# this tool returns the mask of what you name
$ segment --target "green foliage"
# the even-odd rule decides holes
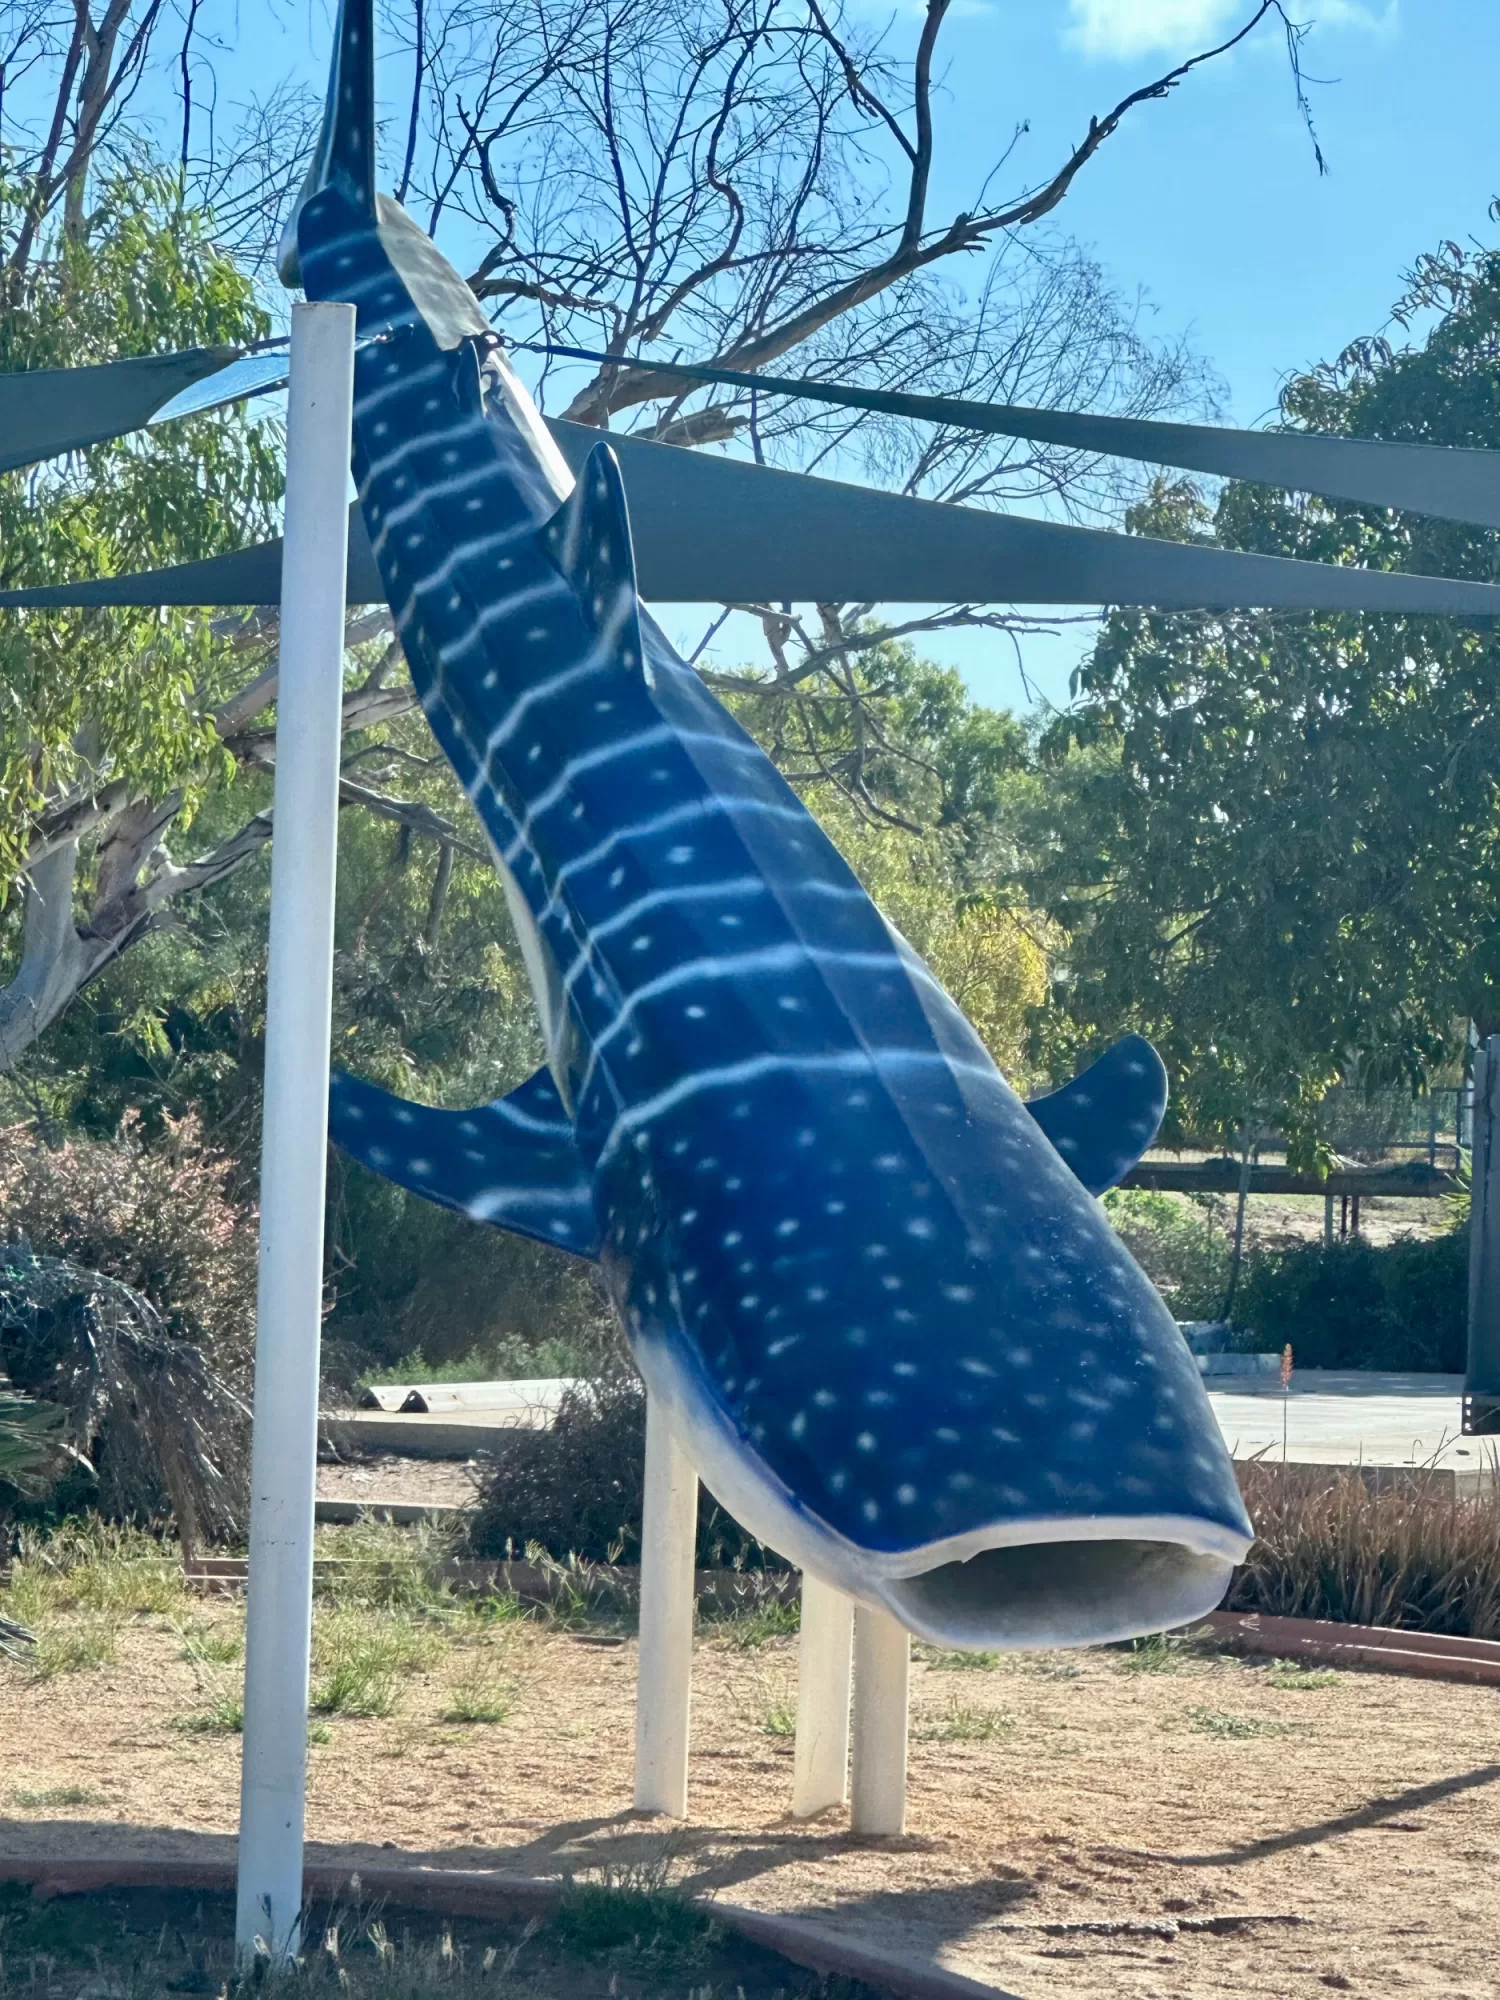
[[[1177,1318],[1186,1321],[1217,1318],[1228,1286],[1229,1247],[1200,1207],[1187,1198],[1144,1190],[1111,1189],[1101,1198],[1111,1224]]]
[[[158,796],[183,787],[188,812],[226,764],[211,732],[211,710],[234,678],[233,656],[201,620],[181,613],[99,610],[0,613],[0,881],[14,881],[37,809],[68,786],[124,776],[133,788]],[[182,422],[88,449],[49,467],[0,475],[0,573],[7,584],[36,583],[196,559],[234,548],[273,526],[282,485],[275,429],[232,413]],[[251,281],[214,245],[205,219],[179,207],[174,178],[135,160],[99,175],[88,230],[76,241],[51,223],[0,317],[0,370],[69,366],[192,346],[242,345],[269,331]],[[0,237],[11,237],[32,195],[29,182],[0,176]]]
[[[692,1899],[669,1884],[674,1850],[666,1847],[659,1861],[606,1870],[602,1881],[569,1880],[550,1927],[560,1943],[581,1957],[600,1959],[631,1970],[663,1976],[689,1970],[704,1959],[719,1935],[709,1916]]]
[[[1285,1249],[1262,1249],[1246,1261],[1231,1311],[1238,1345],[1267,1352],[1291,1344],[1297,1367],[1461,1373],[1465,1366],[1468,1265],[1467,1236],[1451,1234],[1428,1240],[1407,1238],[1379,1247],[1357,1239],[1331,1245],[1308,1243]]]
[[[1280,1119],[1291,1136],[1293,1164],[1319,1158],[1316,1107],[1330,1081],[1356,1070],[1369,1084],[1417,1086],[1452,1056],[1464,1021],[1500,1024],[1500,817],[1495,810],[1500,764],[1500,637],[1486,626],[1395,615],[1122,612],[1112,614],[1077,677],[1078,707],[1052,727],[1043,746],[1051,772],[1024,875],[1031,896],[1071,933],[1059,998],[1074,1037],[1094,1042],[1136,1025],[1159,1042],[1174,1078],[1174,1127],[1230,1143],[1249,1112]],[[1345,435],[1500,447],[1500,253],[1429,259],[1404,307],[1440,313],[1424,337],[1402,353],[1369,341],[1288,388],[1287,421]],[[1135,531],[1293,557],[1490,580],[1500,559],[1500,534],[1231,483],[1212,510],[1186,482],[1160,485],[1130,521]]]
[[[913,1720],[911,1733],[914,1740],[932,1742],[962,1742],[991,1741],[1009,1736],[1017,1726],[1016,1719],[1006,1711],[961,1703],[954,1699],[942,1710],[925,1714],[920,1712]]]
[[[211,1692],[204,1707],[175,1717],[171,1726],[186,1734],[203,1735],[230,1735],[243,1733],[244,1723],[243,1696],[227,1690]]]
[[[1290,1734],[1287,1724],[1271,1719],[1217,1710],[1204,1706],[1194,1706],[1185,1713],[1188,1725],[1193,1731],[1224,1740],[1242,1740]]]
[[[1116,1665],[1118,1673],[1129,1675],[1177,1674],[1193,1663],[1197,1656],[1181,1634],[1161,1632],[1130,1640]]]
[[[1326,1690],[1342,1684],[1344,1676],[1336,1669],[1305,1666],[1294,1660],[1274,1659],[1267,1673],[1268,1684],[1279,1691],[1305,1692]]]

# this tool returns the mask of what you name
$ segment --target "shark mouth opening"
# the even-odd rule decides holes
[[[1223,1556],[1197,1552],[1174,1542],[1122,1539],[1054,1541],[989,1548],[963,1561],[949,1561],[916,1575],[881,1580],[880,1594],[900,1621],[931,1643],[962,1648],[1024,1649],[1097,1644],[1190,1623],[1218,1606],[1228,1586],[1234,1565]]]

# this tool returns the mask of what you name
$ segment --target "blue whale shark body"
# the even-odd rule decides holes
[[[405,213],[372,189],[373,78],[369,0],[344,0],[323,137],[282,260],[309,295],[358,307],[353,466],[366,522],[424,713],[487,829],[541,1012],[548,1066],[509,1098],[468,1113],[410,1105],[347,1077],[333,1084],[333,1134],[356,1157],[425,1196],[596,1260],[641,1370],[710,1489],[748,1528],[802,1567],[940,1644],[993,1647],[1104,1641],[1192,1619],[1216,1604],[1251,1535],[1229,1460],[1182,1336],[1092,1198],[1150,1144],[1165,1100],[1160,1062],[1134,1038],[1057,1096],[1025,1108],[956,1006],[880,914],[804,805],[638,606],[623,491],[609,446],[596,447],[575,484],[470,292]]]

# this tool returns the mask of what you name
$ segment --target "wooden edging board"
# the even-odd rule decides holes
[[[857,1944],[811,1919],[753,1910],[714,1899],[704,1901],[705,1913],[723,1928],[824,1977],[839,1976],[862,1982],[897,2000],[1018,2000],[1008,1991],[940,1967]],[[452,1870],[385,1864],[352,1867],[312,1862],[304,1869],[304,1893],[310,1896],[357,1896],[360,1900],[454,1917],[493,1918],[540,1915],[554,1907],[564,1888],[562,1881],[481,1870]],[[230,1860],[74,1856],[0,1858],[0,1882],[25,1883],[38,1895],[48,1897],[134,1888],[233,1891],[236,1865]]]
[[[1500,1686],[1500,1642],[1411,1631],[1250,1613],[1221,1611],[1212,1614],[1193,1631],[1208,1630],[1216,1643],[1229,1650],[1339,1667],[1362,1668],[1479,1685]]]

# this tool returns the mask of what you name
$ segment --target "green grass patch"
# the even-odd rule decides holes
[[[243,1632],[231,1628],[197,1625],[179,1627],[180,1658],[204,1665],[226,1665],[235,1663],[242,1657],[244,1649]]]
[[[1223,1740],[1245,1740],[1254,1738],[1282,1736],[1292,1733],[1289,1725],[1274,1720],[1198,1706],[1186,1710],[1186,1723],[1191,1730]]]
[[[943,1710],[917,1714],[910,1731],[914,1740],[930,1742],[972,1742],[996,1740],[1011,1735],[1017,1726],[1015,1718],[1003,1710],[963,1703],[953,1700]]]
[[[378,1616],[363,1610],[340,1609],[315,1621],[311,1705],[313,1712],[357,1718],[376,1718],[390,1715],[399,1704],[401,1684],[409,1676],[432,1668],[448,1648],[443,1632],[434,1625],[398,1615]]]
[[[1342,1683],[1343,1676],[1335,1669],[1324,1667],[1309,1667],[1292,1660],[1275,1659],[1266,1674],[1269,1685],[1280,1690],[1293,1691],[1311,1691],[1335,1687]]]
[[[94,1618],[90,1620],[57,1624],[40,1630],[35,1648],[29,1659],[29,1670],[34,1680],[45,1681],[62,1674],[92,1671],[113,1663],[116,1657],[118,1626],[113,1619]]]
[[[477,1667],[452,1681],[446,1704],[440,1712],[440,1719],[446,1723],[498,1725],[508,1722],[514,1711],[517,1693],[514,1682]]]
[[[1178,1632],[1150,1632],[1146,1638],[1132,1638],[1116,1662],[1117,1674],[1179,1674],[1185,1666],[1192,1666],[1196,1654]]]
[[[763,1711],[761,1727],[767,1735],[782,1739],[794,1739],[796,1734],[797,1714],[795,1701],[789,1698],[772,1698],[767,1703]]]
[[[706,1622],[707,1630],[717,1642],[729,1648],[742,1651],[756,1650],[771,1642],[796,1635],[800,1629],[800,1603],[796,1597],[785,1599],[773,1598],[713,1615]]]
[[[242,1733],[244,1724],[243,1697],[239,1692],[227,1691],[210,1692],[203,1708],[174,1717],[170,1726],[182,1733],[196,1735],[226,1735]]]
[[[717,1937],[716,1926],[698,1905],[671,1887],[643,1887],[613,1882],[573,1882],[566,1885],[551,1927],[559,1942],[577,1955],[658,1977],[686,1972],[703,1962]]]
[[[1001,1666],[1002,1657],[998,1652],[983,1650],[949,1650],[923,1645],[916,1648],[917,1656],[925,1666],[934,1671],[993,1671]]]
[[[105,1803],[105,1795],[89,1787],[76,1785],[35,1788],[20,1786],[12,1788],[8,1795],[10,1805],[25,1810],[45,1810],[69,1807],[95,1806]]]

